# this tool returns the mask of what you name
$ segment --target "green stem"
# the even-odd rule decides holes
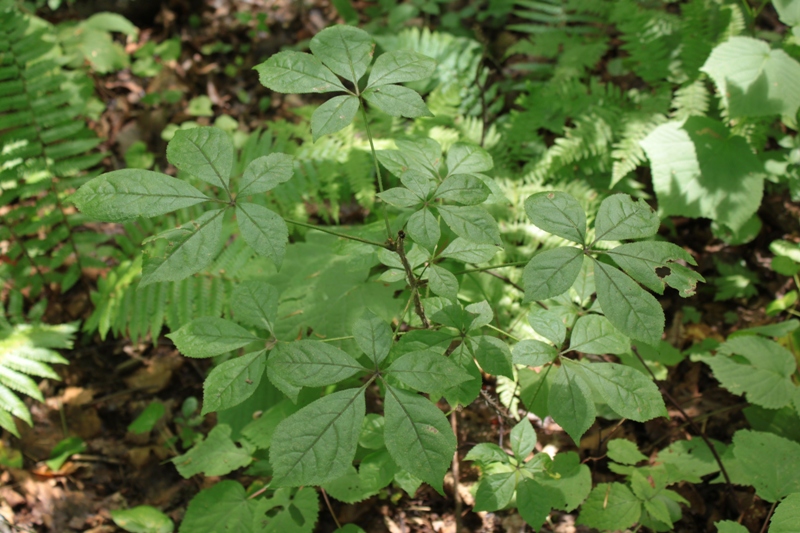
[[[494,326],[491,324],[486,324],[485,326],[517,342],[520,342],[520,339],[507,332],[506,332],[499,328]]]
[[[525,265],[530,261],[517,261],[519,262],[514,262],[488,266],[462,270],[453,274],[457,275],[474,272],[480,272],[514,266],[520,266]]]
[[[295,225],[316,230],[343,238],[391,250],[391,249],[387,244],[362,238],[331,230],[325,227],[284,218],[285,222]]]
[[[382,178],[372,136],[363,99],[359,94],[359,106],[361,110],[366,132],[369,142],[374,165],[378,183],[379,190],[380,194],[384,191],[384,187]],[[390,241],[392,240],[392,233],[389,221],[388,214],[385,203],[383,203],[383,209],[385,225],[386,225],[387,236]]]

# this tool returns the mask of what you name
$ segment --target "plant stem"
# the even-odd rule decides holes
[[[369,124],[363,98],[359,94],[359,104],[364,122],[365,128],[369,143],[378,183],[379,190],[382,194],[384,187],[379,165]],[[388,214],[385,203],[382,202],[384,218],[388,238],[391,242],[392,237],[392,233],[389,221]]]
[[[327,228],[323,226],[319,226],[289,219],[284,219],[287,223],[316,230],[343,238],[368,244],[391,250],[391,248],[386,244],[339,232]]]
[[[405,271],[408,282],[412,292],[412,296],[414,303],[415,311],[421,320],[424,328],[426,329],[430,328],[430,324],[425,314],[419,294],[418,285],[418,281],[414,274],[405,254],[404,245],[405,234],[401,232],[399,233],[396,245],[396,251],[399,256]]]
[[[775,509],[779,502],[776,500],[772,505],[762,527],[760,531],[760,533],[766,533],[770,520],[773,514]]]
[[[333,510],[330,502],[326,492],[321,486],[320,489],[329,511],[337,527],[337,529],[341,529],[341,525],[336,515]]]
[[[520,339],[519,339],[507,332],[506,332],[499,328],[494,326],[491,324],[486,324],[486,328],[487,327],[517,342],[520,342]]]
[[[458,447],[456,447],[451,468],[453,477],[453,490],[455,506],[454,514],[456,529],[456,533],[461,533],[463,529],[461,513],[462,513],[462,501],[459,492],[459,481],[460,473],[458,451]],[[451,428],[458,441],[457,420],[457,414],[458,410],[454,409],[450,415]]]

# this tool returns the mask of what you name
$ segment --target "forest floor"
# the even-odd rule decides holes
[[[44,381],[45,404],[29,403],[35,424],[10,445],[24,452],[25,469],[6,469],[0,473],[0,514],[12,513],[21,531],[112,533],[118,530],[111,520],[109,510],[146,504],[162,508],[178,523],[191,497],[219,479],[214,477],[183,479],[167,461],[176,454],[165,443],[182,430],[174,421],[158,432],[136,435],[128,431],[128,424],[155,398],[165,404],[167,420],[174,420],[186,398],[202,398],[207,362],[183,358],[167,338],[137,344],[125,339],[84,338],[67,356],[71,364],[58,367],[63,382]],[[197,96],[208,96],[216,115],[227,114],[252,130],[271,118],[291,116],[287,108],[298,104],[296,95],[273,95],[266,110],[258,106],[265,93],[251,67],[289,43],[304,41],[337,18],[329,2],[270,2],[270,35],[260,35],[242,55],[244,63],[233,78],[222,71],[234,53],[207,52],[220,42],[236,51],[252,42],[236,16],[231,2],[211,0],[201,8],[193,0],[178,0],[155,4],[152,16],[140,11],[134,20],[143,30],[138,42],[127,45],[131,53],[146,43],[180,35],[183,51],[180,60],[168,63],[158,76],[146,82],[124,71],[95,79],[108,108],[94,127],[107,141],[109,169],[122,167],[124,152],[136,141],[143,141],[158,159],[166,150],[160,135],[165,125],[189,119],[185,103]],[[673,240],[699,258],[698,270],[710,279],[716,274],[714,258],[744,259],[760,278],[759,293],[748,300],[715,301],[713,284],[689,300],[661,299],[668,317],[667,340],[681,350],[708,337],[723,339],[729,332],[766,323],[765,305],[787,289],[769,268],[769,243],[776,238],[798,239],[798,206],[779,196],[767,196],[760,212],[765,225],[757,239],[745,246],[729,247],[714,237],[706,221],[676,220]],[[469,488],[478,478],[477,470],[460,461],[458,484],[448,475],[444,497],[424,485],[412,499],[391,487],[377,496],[351,506],[332,502],[332,509],[341,523],[356,522],[369,533],[456,533],[456,513],[460,514],[464,532],[524,532],[526,525],[513,513],[473,513]],[[685,360],[672,370],[663,385],[709,436],[726,442],[744,422],[742,400],[721,389],[701,364]],[[633,437],[645,453],[656,451],[675,439],[695,438],[679,411],[669,406],[670,420],[656,420],[643,424],[598,420],[577,446],[583,460],[592,468],[595,483],[613,479],[605,465],[603,444],[611,437]],[[487,381],[484,397],[455,416],[461,458],[477,442],[500,442],[512,427],[508,412],[490,400],[496,397],[492,382]],[[727,504],[724,485],[680,485],[675,489],[692,504],[674,530],[680,532],[708,531],[721,514]],[[53,323],[87,318],[92,308],[85,289],[102,273],[86,273],[85,282],[50,303],[46,318]],[[82,438],[88,446],[54,473],[43,464],[56,444],[70,434]],[[576,449],[571,440],[553,423],[538,421],[540,448]],[[755,531],[769,509],[750,505],[751,491],[736,490],[735,495],[750,510],[741,523]],[[166,90],[180,91],[183,97],[178,105],[153,108],[141,102],[143,95]],[[562,533],[586,530],[575,526],[575,515],[561,514],[547,528]],[[328,533],[337,528],[329,511],[323,507],[316,531]],[[702,315],[703,323],[695,323],[681,311],[690,305]],[[197,431],[208,432],[215,418],[209,415]],[[212,122],[210,117],[191,117],[202,124]],[[189,25],[190,14],[198,16],[200,24]]]

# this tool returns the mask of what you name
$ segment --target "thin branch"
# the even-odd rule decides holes
[[[333,510],[330,502],[326,492],[321,486],[320,489],[329,511],[337,527],[337,529],[341,529],[341,525],[336,515]]]
[[[419,316],[425,329],[430,328],[430,323],[426,317],[419,293],[418,286],[418,281],[407,259],[404,248],[405,233],[401,230],[398,235],[396,251],[399,256],[405,271],[408,283],[411,289],[416,314]]]
[[[770,520],[779,502],[776,500],[772,505],[760,531],[760,533],[766,533]]]
[[[359,95],[359,106],[361,110],[367,135],[369,142],[379,188],[379,192],[384,192],[384,187],[379,165],[370,128],[363,98]],[[392,233],[389,221],[387,208],[385,202],[382,201],[384,218],[387,233],[387,237],[390,241],[392,238]],[[358,94],[358,87],[356,84],[356,91]]]
[[[455,450],[451,469],[453,477],[453,488],[455,507],[454,511],[456,527],[456,533],[461,533],[463,529],[462,518],[462,501],[459,492],[459,482],[460,472],[458,452],[458,448]],[[457,416],[458,410],[454,409],[450,414],[451,428],[457,440],[458,438],[457,423]]]
[[[391,250],[391,247],[385,243],[381,243],[374,241],[336,231],[323,226],[319,226],[289,219],[284,219],[287,223],[316,230],[343,238]]]
[[[484,272],[508,284],[520,292],[524,293],[524,289],[519,285],[511,280],[511,279],[507,277],[497,273],[490,270]]]

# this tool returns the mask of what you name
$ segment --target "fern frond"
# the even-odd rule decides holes
[[[698,79],[688,85],[682,87],[675,92],[671,105],[672,110],[670,116],[675,119],[682,120],[692,116],[706,116],[709,106],[709,94],[705,83],[702,79]]]
[[[624,120],[622,128],[621,139],[614,144],[611,156],[614,161],[612,169],[612,175],[610,187],[611,189],[628,174],[643,163],[646,157],[644,151],[639,143],[655,128],[667,120],[663,114],[639,115],[629,112]]]

